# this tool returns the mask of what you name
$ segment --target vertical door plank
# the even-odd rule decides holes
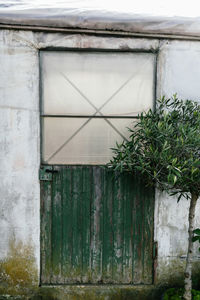
[[[123,246],[123,283],[132,283],[133,278],[132,275],[132,266],[133,256],[132,249],[134,245],[133,244],[133,233],[132,212],[133,208],[134,192],[134,177],[126,173],[123,177],[123,183],[122,181],[124,200],[123,198],[124,204],[124,214],[123,218],[124,222],[123,235],[124,235]]]
[[[92,202],[91,195],[92,197],[91,190],[91,181],[92,171],[90,167],[83,167],[82,174],[83,193],[82,196],[83,200],[82,201],[82,250],[82,282],[84,283],[88,283],[92,282],[91,266],[90,251],[90,221],[91,200]]]
[[[143,271],[142,260],[142,246],[143,246],[141,242],[143,237],[142,227],[143,219],[142,211],[143,209],[143,203],[142,190],[140,186],[140,182],[138,178],[139,177],[135,177],[134,201],[133,218],[133,229],[134,227],[133,242],[134,245],[133,250],[133,282],[137,284],[142,283],[142,275]]]
[[[72,268],[71,275],[70,275],[74,283],[79,283],[81,282],[82,272],[82,200],[83,202],[82,195],[82,168],[78,166],[74,166],[73,168],[72,166],[72,213],[72,226],[73,230],[72,241]]]
[[[112,219],[113,221],[113,282],[117,283],[121,283],[122,279],[123,271],[123,204],[124,198],[123,200],[122,187],[122,175],[121,175],[116,174],[114,180],[114,189],[113,194],[114,192],[113,207]]]
[[[51,221],[51,212],[52,214],[51,205],[51,182],[47,181],[42,181],[41,184],[41,282],[45,284],[46,282],[46,284],[50,283],[51,270],[52,266],[51,257],[52,253],[51,252]]]
[[[93,171],[92,188],[93,186],[92,194],[92,198],[93,200],[91,208],[91,259],[92,273],[92,277],[93,283],[96,283],[101,282],[102,278],[102,223],[102,169],[99,167],[93,167]]]
[[[112,264],[113,258],[113,223],[112,219],[113,203],[113,190],[114,176],[112,171],[109,171],[105,170],[104,173],[104,187],[103,208],[103,255],[102,260],[103,258],[102,265],[102,278],[104,283],[112,283],[113,281],[112,276],[113,262]]]
[[[55,173],[53,173],[52,190],[52,272],[51,283],[62,283],[62,274],[61,270],[62,260],[62,181],[61,168],[59,167],[54,167]]]
[[[135,280],[135,276],[137,273],[137,258],[138,260],[137,247],[138,244],[137,239],[137,235],[139,234],[137,226],[138,226],[137,221],[137,216],[136,218],[137,212],[137,190],[137,178],[134,177],[134,181],[133,192],[131,201],[132,211],[131,209],[132,217],[131,234],[132,252],[132,281],[134,284]]]
[[[72,200],[71,193],[72,195],[71,174],[71,168],[67,167],[63,167],[62,170],[62,196],[63,202],[62,200],[63,205],[62,214],[62,229],[63,235],[62,233],[63,238],[62,261],[62,273],[63,281],[66,283],[71,283],[73,282],[71,278],[71,272],[72,264],[71,266],[72,258],[72,234],[73,230],[72,225]]]

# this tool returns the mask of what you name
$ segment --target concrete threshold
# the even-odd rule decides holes
[[[32,295],[20,296],[14,296],[4,295],[0,296],[0,300],[47,300],[160,300],[161,298],[162,291],[153,285],[70,285],[66,286],[43,286],[38,288]]]

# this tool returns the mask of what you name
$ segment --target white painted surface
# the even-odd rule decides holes
[[[22,41],[19,40],[15,32],[10,31],[0,31],[0,198],[1,202],[0,221],[0,258],[6,257],[8,250],[8,243],[13,238],[26,244],[29,243],[34,247],[37,264],[39,269],[39,209],[40,205],[39,196],[39,190],[38,171],[40,158],[39,143],[39,118],[38,57],[37,50]],[[27,32],[26,35],[30,40],[32,34]]]
[[[155,218],[156,222],[155,231],[155,237],[158,242],[159,248],[159,256],[162,257],[167,256],[176,257],[180,257],[186,255],[187,249],[186,245],[187,243],[188,216],[189,205],[189,201],[183,198],[177,203],[177,197],[172,197],[157,190],[156,193],[156,197]],[[195,224],[196,227],[199,227],[200,219],[198,213],[200,209],[200,201],[199,201],[196,208],[197,216]],[[198,255],[198,252],[195,253]]]
[[[157,89],[157,97],[163,96],[170,97],[176,93],[179,98],[186,99],[191,99],[200,102],[200,42],[178,41],[162,41],[160,44],[160,48],[158,58]],[[158,280],[163,278],[163,274],[168,277],[172,276],[173,272],[177,272],[177,268],[172,266],[174,258],[180,265],[184,265],[184,257],[186,256],[188,241],[188,217],[189,201],[182,198],[178,204],[176,198],[157,191],[156,193],[155,210],[155,226],[154,237],[157,242],[158,240],[158,268],[157,270]],[[198,201],[196,209],[196,228],[200,226],[200,201]],[[195,255],[194,260],[196,261],[200,259],[200,254],[198,250],[199,245],[195,242]]]
[[[0,259],[7,255],[9,239],[14,237],[25,242],[31,242],[34,246],[39,271],[39,260],[40,246],[39,242],[40,232],[40,216],[39,212],[40,203],[38,172],[40,163],[39,105],[39,75],[38,50],[47,47],[94,48],[147,50],[151,49],[158,50],[159,42],[155,40],[111,38],[74,35],[51,34],[10,31],[0,31],[0,193],[1,206],[0,217]],[[200,91],[200,42],[174,42],[162,41],[160,45],[160,50],[158,59],[157,90],[157,95],[164,95],[169,96],[177,92],[179,96],[184,98],[199,99]],[[178,205],[174,198],[160,194],[157,190],[155,205],[155,238],[158,242],[158,277],[162,275],[164,264],[166,271],[173,258],[180,257],[186,254],[187,245],[187,223],[188,201],[182,200]],[[200,216],[198,215],[196,225],[200,224]],[[200,203],[198,203],[197,213],[200,208]]]
[[[159,88],[161,95],[165,95],[169,97],[176,93],[180,98],[185,99],[190,99],[200,101],[200,86],[199,82],[200,78],[200,42],[178,41],[164,41],[161,45],[160,49],[159,60],[160,64],[159,69],[160,72],[158,80],[159,84]]]

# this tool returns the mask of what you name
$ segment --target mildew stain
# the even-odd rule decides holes
[[[16,241],[15,239],[11,239],[9,243],[9,251],[7,257],[3,260],[0,261],[0,293],[8,293],[12,295],[24,293],[24,291],[32,289],[37,286],[37,269],[34,254],[33,248],[31,243],[24,244],[22,241]]]

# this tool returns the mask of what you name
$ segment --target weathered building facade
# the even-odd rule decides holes
[[[152,32],[144,27],[139,33],[130,28],[124,29],[111,24],[107,31],[104,24],[92,29],[92,25],[81,28],[77,22],[71,29],[61,23],[58,27],[33,20],[29,22],[21,20],[22,25],[17,24],[16,20],[9,22],[9,16],[0,15],[0,45],[0,166],[1,215],[0,222],[0,255],[3,270],[17,283],[17,275],[23,282],[22,272],[15,269],[17,264],[23,271],[25,277],[39,285],[67,285],[82,284],[77,289],[83,290],[91,283],[91,292],[95,298],[94,285],[102,286],[107,296],[112,294],[109,289],[129,289],[139,284],[156,286],[177,281],[182,277],[187,247],[187,216],[189,204],[185,199],[178,203],[175,199],[157,191],[147,190],[135,178],[133,188],[129,179],[110,178],[106,171],[98,166],[104,164],[109,154],[102,158],[96,148],[92,153],[81,155],[85,146],[84,141],[92,148],[88,135],[98,132],[95,142],[98,148],[102,146],[104,137],[100,135],[101,131],[109,132],[110,126],[118,136],[133,120],[135,116],[129,114],[130,118],[112,110],[114,105],[106,113],[101,102],[97,105],[90,98],[89,93],[76,86],[75,90],[84,98],[92,111],[75,111],[83,104],[76,102],[69,113],[68,108],[59,104],[60,99],[53,100],[60,93],[63,98],[63,86],[57,77],[53,78],[49,74],[58,71],[64,73],[69,68],[73,74],[82,63],[78,61],[85,55],[84,60],[88,62],[94,58],[94,63],[107,65],[113,60],[114,77],[125,65],[126,73],[132,60],[136,61],[131,70],[135,67],[137,75],[140,71],[140,67],[144,62],[142,79],[145,83],[141,99],[148,92],[147,107],[155,105],[155,99],[163,95],[170,97],[176,92],[180,98],[199,101],[200,59],[200,38],[193,33],[177,32]],[[82,133],[84,142],[80,136],[69,152],[65,151],[60,157],[50,155],[60,152],[53,145],[60,145],[60,151],[64,148],[63,144],[83,126],[83,122],[93,117],[98,122],[106,118],[108,129],[94,123],[89,131]],[[95,83],[91,78],[83,82],[91,91]],[[195,267],[197,271],[200,266],[198,252],[196,250]],[[120,125],[113,123],[114,117],[125,121]],[[127,98],[134,88],[130,87],[123,96]],[[200,220],[198,203],[197,210],[197,228]],[[101,72],[109,71],[102,67]],[[90,157],[95,157],[91,164]],[[130,246],[134,239],[135,246]],[[107,143],[101,152],[105,151]],[[53,90],[54,81],[56,91]],[[76,101],[75,97],[70,102]],[[62,120],[67,116],[67,121]],[[123,186],[128,186],[126,191]],[[115,66],[119,63],[119,69]],[[117,85],[114,91],[118,91]]]

